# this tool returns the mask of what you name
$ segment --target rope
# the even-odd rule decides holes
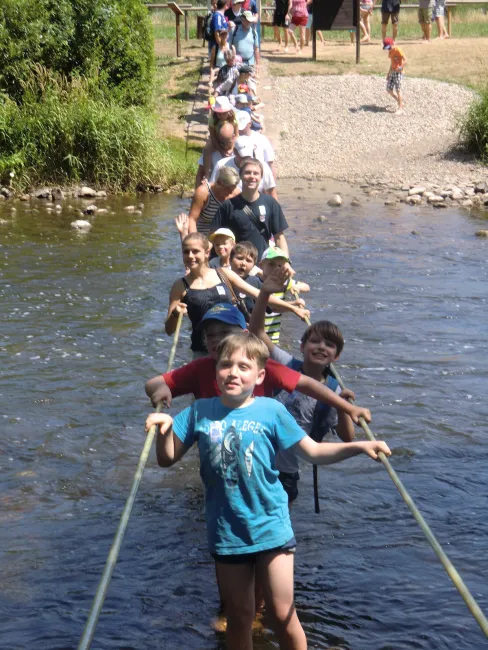
[[[458,572],[446,554],[415,504],[413,500],[386,456],[382,452],[378,452],[378,457],[410,510],[456,588],[462,597],[471,613],[477,622],[484,634],[488,639],[488,620],[474,598]],[[359,424],[370,441],[376,440],[375,436],[364,419],[365,418],[359,417]],[[330,368],[342,389],[346,387],[340,375],[331,362]],[[307,326],[311,325],[310,318],[304,318]],[[298,293],[292,289],[291,292],[298,299]],[[354,404],[353,400],[349,398],[350,403]]]
[[[136,470],[129,495],[126,502],[105,566],[101,579],[98,586],[84,630],[78,646],[78,650],[89,650],[93,638],[98,620],[118,557],[122,541],[124,536],[135,499],[156,431],[156,426],[152,426],[148,434]],[[182,322],[183,313],[179,312],[173,343],[168,360],[167,371],[171,370],[174,359]],[[157,405],[156,412],[160,412],[162,408],[161,402]]]

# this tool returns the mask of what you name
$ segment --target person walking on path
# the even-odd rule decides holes
[[[305,45],[305,38],[306,28],[308,21],[308,17],[307,0],[292,0],[291,5],[291,15],[289,14],[290,23],[288,31],[296,50],[296,53],[300,53],[303,49]],[[299,34],[300,44],[299,46],[293,31],[297,26],[299,29]]]
[[[362,0],[360,6],[361,28],[363,32],[363,37],[361,40],[362,43],[367,43],[371,41],[371,25],[370,21],[373,15],[375,0]]]
[[[404,66],[406,62],[406,58],[403,52],[395,43],[393,39],[387,38],[383,41],[383,50],[389,50],[390,67],[386,79],[386,89],[389,95],[393,97],[397,103],[398,107],[395,113],[398,115],[403,113],[403,99],[401,89],[403,78],[403,74]]]
[[[260,58],[258,34],[254,26],[255,20],[253,14],[249,11],[242,12],[241,24],[236,27],[231,38],[230,45],[235,47],[237,55],[241,56],[244,65],[254,66],[254,73],[257,74]]]
[[[240,163],[240,174],[242,182],[242,194],[224,202],[217,212],[210,229],[214,231],[222,227],[229,228],[236,235],[236,242],[249,241],[257,247],[259,260],[269,245],[269,241],[273,235],[276,245],[288,254],[288,247],[284,233],[288,225],[280,205],[272,196],[260,193],[259,188],[263,171],[263,166],[259,161],[253,158],[247,158]]]
[[[419,0],[418,18],[422,29],[423,35],[423,44],[431,44],[432,18],[433,0]]]
[[[435,0],[433,11],[433,20],[435,20],[437,27],[438,34],[438,38],[442,40],[450,38],[445,26],[444,20],[445,8],[445,0]]]
[[[289,20],[288,15],[291,11],[291,0],[275,0],[275,6],[273,18],[274,37],[278,42],[278,48],[277,52],[281,52],[282,48],[282,41],[280,29],[283,29],[284,41],[284,53],[288,52],[288,34]]]
[[[393,36],[393,40],[396,40],[398,35],[398,29],[400,9],[400,0],[382,0],[381,12],[382,14],[382,40],[386,38],[387,29],[389,20],[391,20]]]

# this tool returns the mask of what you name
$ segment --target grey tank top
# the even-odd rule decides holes
[[[221,204],[215,197],[208,181],[206,180],[207,187],[209,192],[208,199],[200,214],[197,224],[197,231],[208,237],[210,233],[210,225],[217,211]]]

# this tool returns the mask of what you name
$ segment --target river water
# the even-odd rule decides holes
[[[143,422],[149,407],[143,391],[144,380],[164,370],[171,342],[161,330],[170,286],[181,273],[181,260],[172,219],[188,202],[162,195],[138,198],[128,197],[107,201],[114,214],[96,217],[92,231],[81,236],[69,228],[74,215],[47,213],[43,204],[2,206],[0,216],[9,223],[0,226],[1,336],[0,502],[1,542],[0,648],[7,650],[65,650],[77,645],[144,441]],[[487,241],[474,237],[474,231],[486,226],[486,216],[456,211],[384,206],[372,203],[333,210],[325,206],[324,182],[311,188],[302,180],[281,191],[281,199],[290,222],[289,239],[294,268],[313,288],[308,300],[315,319],[328,318],[340,325],[347,339],[341,367],[346,383],[355,390],[359,403],[373,410],[373,429],[394,448],[392,462],[426,518],[485,612],[488,608],[487,553],[488,542],[486,396],[488,372],[487,301]],[[320,471],[321,514],[314,514],[310,467],[304,470],[293,518],[298,545],[296,560],[296,602],[311,648],[365,650],[443,649],[474,650],[488,645],[382,467],[362,457]],[[170,471],[158,468],[152,454],[143,480],[93,644],[96,649],[215,649],[224,647],[209,625],[218,607],[212,562],[206,551],[202,498],[195,453]],[[282,343],[296,351],[303,324],[286,316]],[[255,647],[263,650],[277,647],[267,630],[256,636]],[[142,217],[122,211],[122,206],[142,199],[145,204]],[[189,359],[187,330],[175,360],[178,365]],[[176,400],[174,411],[188,402]]]

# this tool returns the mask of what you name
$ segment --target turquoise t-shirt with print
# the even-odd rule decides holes
[[[287,496],[278,478],[279,473],[275,465],[275,458],[278,451],[287,449],[296,444],[306,435],[283,405],[271,398],[257,397],[248,407],[233,409],[224,406],[219,397],[197,400],[174,418],[173,431],[187,448],[197,443],[200,454],[200,472],[205,488],[206,519],[209,549],[211,553],[226,555],[252,553],[273,549],[286,543],[294,536],[289,516]]]

